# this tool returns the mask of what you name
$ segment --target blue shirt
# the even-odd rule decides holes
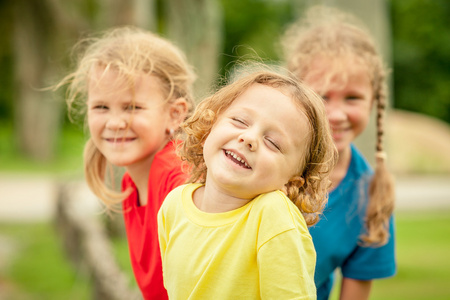
[[[394,226],[393,217],[391,217],[389,229],[391,234],[388,243],[381,247],[363,247],[359,238],[364,231],[364,221],[368,198],[368,186],[374,171],[354,145],[351,145],[351,161],[346,175],[342,181],[329,195],[329,200],[320,221],[310,229],[317,254],[317,261],[315,275],[315,281],[317,289],[317,300],[328,299],[333,283],[333,272],[340,267],[343,277],[361,280],[369,280],[388,277],[394,275],[396,271],[394,240]]]

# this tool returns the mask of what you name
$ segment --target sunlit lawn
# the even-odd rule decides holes
[[[442,211],[440,212],[430,212],[398,213],[396,221],[397,227],[397,252],[398,272],[395,277],[387,279],[375,281],[370,299],[374,300],[421,299],[431,299],[435,300],[444,299],[450,299],[450,261],[449,257],[450,249],[450,211]],[[338,299],[336,290],[332,299]]]
[[[0,266],[0,289],[6,285],[8,289],[14,291],[14,297],[5,299],[29,300],[46,299],[91,299],[89,280],[84,277],[81,272],[76,272],[72,265],[67,261],[51,223],[41,223],[39,224],[0,224],[0,255],[4,254],[1,250],[6,241],[12,251],[8,256],[7,262]],[[407,213],[397,213],[397,245],[398,275],[392,278],[375,282],[371,299],[450,299],[450,261],[447,256],[450,251],[450,211],[443,212]],[[126,240],[119,240],[114,243],[119,262],[127,274],[132,277],[128,256]]]

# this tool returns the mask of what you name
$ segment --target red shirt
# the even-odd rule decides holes
[[[171,190],[185,182],[187,178],[187,174],[183,173],[181,169],[181,160],[175,153],[175,142],[169,142],[161,151],[156,154],[149,173],[148,184],[148,203],[144,206],[139,206],[138,192],[136,187],[128,173],[125,174],[122,181],[122,191],[132,186],[132,192],[128,198],[123,201],[123,206],[125,225],[128,240],[131,262],[135,277],[144,299],[168,299],[167,293],[163,285],[162,266],[158,239],[157,224],[157,214],[162,203],[166,196]]]

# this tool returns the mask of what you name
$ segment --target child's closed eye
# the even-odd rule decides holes
[[[231,119],[233,124],[238,127],[243,128],[248,126],[248,124],[241,118],[236,117],[232,117]]]
[[[268,147],[274,150],[277,150],[281,152],[281,147],[276,141],[269,137],[265,137],[266,142],[267,140]]]
[[[92,106],[91,105],[91,109],[96,110],[107,110],[108,108],[109,107],[103,104],[97,104]]]
[[[125,106],[125,110],[132,111],[142,109],[142,106],[141,106],[134,104],[129,104]]]
[[[347,97],[346,95],[346,100],[359,100],[363,99],[363,97],[358,95],[348,95]]]

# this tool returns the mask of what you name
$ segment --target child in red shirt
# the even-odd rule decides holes
[[[131,261],[136,280],[145,299],[167,299],[167,293],[163,286],[161,260],[157,234],[157,213],[162,202],[169,191],[186,181],[186,176],[181,169],[181,162],[175,153],[175,143],[172,138],[193,107],[191,89],[195,76],[181,51],[168,41],[148,32],[134,28],[126,27],[111,30],[99,38],[85,40],[88,45],[78,62],[76,70],[63,79],[60,85],[68,84],[68,101],[69,109],[86,108],[90,137],[85,146],[84,161],[86,179],[91,189],[107,207],[122,203]],[[126,171],[122,181],[122,193],[116,192],[104,183],[107,174],[114,183],[112,166],[124,167]]]

